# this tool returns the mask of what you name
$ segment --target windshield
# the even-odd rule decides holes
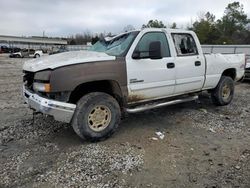
[[[92,51],[100,52],[104,52],[109,55],[114,56],[125,56],[130,46],[139,32],[138,31],[135,31],[127,33],[120,35],[119,35],[108,41],[104,40],[101,40],[95,43],[89,50]]]

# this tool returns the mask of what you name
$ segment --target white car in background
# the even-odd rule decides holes
[[[250,60],[249,58],[246,64],[245,71],[245,77],[246,79],[250,79]]]
[[[10,54],[9,58],[10,57],[13,58],[17,57],[15,58],[22,58],[27,57],[38,58],[43,55],[43,54],[42,50],[26,49],[24,49],[20,51],[15,53]]]

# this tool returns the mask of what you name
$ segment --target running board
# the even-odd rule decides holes
[[[158,103],[147,104],[138,106],[134,108],[128,108],[127,107],[126,112],[131,113],[135,113],[144,111],[152,109],[159,108],[165,106],[167,106],[177,104],[191,101],[199,99],[198,98],[198,96],[194,96],[190,97],[181,99],[178,99],[170,101]]]

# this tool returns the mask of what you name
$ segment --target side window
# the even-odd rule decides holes
[[[172,36],[175,46],[176,51],[178,56],[189,55],[196,55],[198,54],[198,50],[197,49],[196,44],[192,36],[193,35],[187,34],[172,34]]]
[[[161,48],[161,56],[164,57],[170,57],[170,52],[168,42],[165,33],[161,32],[149,32],[142,36],[142,37],[137,45],[136,49],[134,50],[140,53],[140,58],[147,58],[149,57],[149,53],[150,43],[153,42],[160,42]]]

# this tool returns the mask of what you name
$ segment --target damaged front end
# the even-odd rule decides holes
[[[24,71],[24,75],[23,80],[24,81],[23,88],[23,96],[25,101],[29,106],[29,107],[37,112],[53,116],[55,120],[68,123],[70,122],[73,116],[76,106],[75,104],[71,104],[66,102],[62,102],[64,101],[68,98],[69,94],[65,93],[52,93],[51,90],[51,86],[49,81],[50,79],[50,71],[46,70],[48,71],[43,71],[35,73],[27,71]]]

